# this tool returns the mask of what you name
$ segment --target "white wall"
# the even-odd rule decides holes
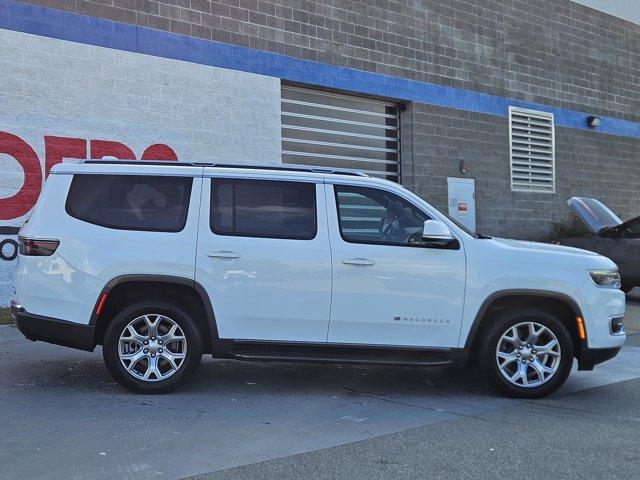
[[[139,160],[147,146],[160,143],[169,146],[180,160],[234,163],[281,163],[280,80],[275,78],[125,52],[9,31],[0,29],[0,131],[17,136],[35,151],[43,169],[45,157],[45,136],[71,137],[88,141],[86,149],[89,157],[91,140],[117,141],[129,147]],[[24,171],[16,159],[4,153],[0,142],[0,226],[19,226],[28,215],[15,216],[9,212],[17,207],[7,200],[23,187]],[[8,304],[11,292],[10,279],[15,263],[0,260],[0,306]],[[12,237],[0,233],[0,241]],[[6,245],[5,254],[11,249]]]

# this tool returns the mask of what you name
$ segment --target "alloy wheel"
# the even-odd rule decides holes
[[[562,351],[556,335],[546,326],[536,322],[529,321],[519,323],[508,328],[499,339],[496,349],[496,360],[500,372],[510,383],[519,387],[530,388],[537,387],[549,381],[556,373],[560,367]]]
[[[185,361],[187,350],[187,340],[180,326],[173,320],[165,315],[157,314],[145,314],[134,319],[124,328],[120,335],[118,345],[118,353],[121,363],[129,374],[142,381],[153,382],[167,379],[178,371]]]

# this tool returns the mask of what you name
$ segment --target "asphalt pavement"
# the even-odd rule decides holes
[[[402,432],[353,443],[196,477],[198,480],[231,479],[293,480],[301,478],[366,480],[373,479],[540,479],[579,479],[583,480],[638,479],[640,475],[640,380],[632,380],[533,402],[521,402],[517,405],[470,416],[463,416]]]
[[[402,368],[246,362],[206,359],[193,380],[173,395],[143,397],[125,391],[109,378],[99,352],[88,353],[26,340],[11,326],[0,326],[0,360],[4,368],[0,380],[0,479],[173,479],[201,475],[196,478],[347,478],[351,479],[398,478],[640,478],[640,341],[640,335],[633,335],[619,356],[589,372],[573,372],[567,384],[554,396],[538,401],[518,401],[501,397],[487,387],[476,370],[450,368]],[[628,327],[632,331],[640,331],[640,308],[630,305]]]

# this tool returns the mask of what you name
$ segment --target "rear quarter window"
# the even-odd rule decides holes
[[[71,217],[93,224],[113,229],[171,232],[180,232],[186,224],[193,178],[187,177],[125,175],[75,175],[72,181],[66,202],[66,211]]]

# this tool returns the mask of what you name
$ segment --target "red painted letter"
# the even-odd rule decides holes
[[[105,157],[114,157],[120,160],[136,160],[136,156],[130,148],[120,142],[100,140],[91,140],[90,144],[91,154],[91,159],[101,159]]]
[[[34,150],[25,142],[20,138],[14,135],[4,132],[0,132],[0,154],[6,154],[14,158],[20,165],[24,172],[24,183],[18,192],[11,197],[5,198],[0,198],[0,220],[9,220],[17,218],[27,213],[34,205],[40,193],[42,185],[42,174],[40,162]]]
[[[52,136],[45,136],[45,179],[48,175],[50,170],[54,165],[62,162],[63,158],[86,159],[87,151],[86,145],[87,143],[85,139]]]
[[[173,161],[177,161],[178,159],[176,154],[174,150],[168,146],[164,144],[155,144],[150,146],[146,149],[142,155],[141,160],[152,160]]]

